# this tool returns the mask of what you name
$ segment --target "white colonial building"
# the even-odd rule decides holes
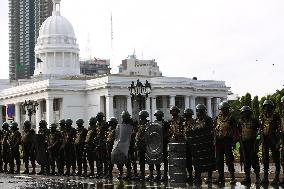
[[[153,114],[158,109],[164,111],[166,119],[170,118],[169,111],[171,106],[176,105],[182,110],[189,107],[195,110],[195,106],[199,103],[204,103],[207,107],[209,116],[215,116],[218,112],[218,105],[220,101],[226,99],[229,89],[223,81],[200,80],[178,77],[144,76],[110,75],[95,77],[78,76],[80,72],[79,61],[79,49],[77,45],[72,25],[64,18],[59,14],[60,0],[53,0],[54,4],[54,12],[52,16],[46,20],[41,29],[36,48],[36,56],[42,60],[36,65],[35,77],[28,82],[24,82],[18,85],[0,90],[0,122],[14,120],[20,124],[20,130],[23,123],[27,118],[21,105],[27,100],[37,101],[39,105],[35,114],[32,118],[33,124],[35,127],[41,119],[45,119],[49,124],[56,122],[60,119],[70,118],[73,120],[80,118],[86,120],[100,112],[105,112],[107,121],[112,116],[119,118],[123,110],[129,111],[136,119],[138,114],[138,102],[132,99],[128,88],[132,82],[138,79],[144,83],[147,79],[151,84],[152,88],[150,96],[147,99],[143,98],[142,108],[150,112],[150,120],[153,120]]]

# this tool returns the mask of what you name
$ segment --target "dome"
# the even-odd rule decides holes
[[[60,15],[54,14],[56,15],[51,16],[44,21],[40,29],[39,34],[40,37],[51,36],[59,35],[62,36],[71,37],[75,38],[74,30],[72,24],[64,17]]]
[[[53,11],[52,16],[48,17],[43,23],[40,29],[38,38],[35,47],[35,51],[36,61],[34,75],[56,75],[65,76],[80,75],[79,50],[73,27],[71,23],[64,17],[60,13],[60,0],[53,0]]]

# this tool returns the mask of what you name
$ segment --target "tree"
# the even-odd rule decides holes
[[[259,118],[260,112],[259,103],[258,96],[255,96],[252,101],[251,103],[252,105],[252,110],[255,117],[255,118]]]

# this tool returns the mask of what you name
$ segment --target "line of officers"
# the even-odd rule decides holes
[[[157,181],[168,181],[168,151],[167,146],[170,140],[182,137],[187,141],[187,161],[186,165],[188,174],[187,182],[202,182],[200,173],[193,175],[194,166],[190,149],[190,143],[189,139],[190,131],[196,127],[210,127],[214,136],[216,166],[219,176],[217,180],[212,181],[212,174],[208,174],[207,182],[212,182],[222,184],[225,182],[224,171],[224,156],[231,178],[231,184],[236,184],[233,151],[238,141],[241,146],[241,152],[244,162],[245,177],[242,181],[242,184],[251,184],[250,172],[252,167],[256,176],[256,184],[269,184],[268,176],[269,164],[269,152],[271,151],[273,160],[275,164],[275,177],[271,184],[279,184],[280,165],[284,166],[284,96],[281,101],[283,111],[280,115],[275,112],[273,102],[269,100],[265,100],[263,104],[263,114],[259,119],[254,117],[251,109],[248,105],[241,108],[241,116],[239,120],[236,120],[230,111],[230,107],[229,103],[225,101],[220,103],[219,108],[220,112],[215,120],[207,116],[206,106],[202,104],[196,105],[196,119],[193,119],[193,109],[185,109],[182,116],[180,116],[180,110],[175,106],[171,107],[170,112],[172,116],[172,120],[166,121],[163,119],[164,115],[163,111],[157,110],[154,114],[156,118],[155,122],[159,122],[163,128],[163,159],[164,171],[162,176],[161,171],[161,164],[149,165],[149,175],[145,179],[145,155],[146,151],[145,134],[145,130],[148,123],[149,112],[143,110],[139,113],[139,121],[133,120],[127,110],[121,113],[122,123],[130,124],[134,125],[128,153],[128,162],[126,165],[126,172],[125,177],[123,171],[123,165],[117,165],[119,172],[118,179],[138,179],[142,180],[147,179]],[[112,118],[106,123],[104,113],[100,112],[96,116],[89,119],[89,126],[87,130],[84,126],[84,122],[81,118],[76,121],[77,129],[72,127],[73,121],[70,119],[59,121],[58,126],[53,122],[48,130],[46,121],[40,121],[38,135],[44,136],[44,143],[42,144],[45,154],[39,154],[35,148],[37,141],[35,139],[36,134],[29,121],[24,121],[23,134],[20,133],[16,122],[12,122],[11,125],[5,122],[0,133],[1,144],[0,165],[0,171],[11,174],[20,174],[20,148],[23,153],[23,161],[25,168],[23,174],[35,174],[36,161],[39,163],[41,158],[48,157],[48,161],[40,164],[41,168],[37,174],[63,175],[66,176],[73,175],[89,177],[112,179],[114,166],[111,162],[111,155],[116,135],[118,122],[116,118]],[[260,179],[260,169],[258,153],[259,147],[258,136],[262,144],[262,159],[264,167],[264,174],[262,179]],[[31,162],[32,170],[29,170],[29,162]],[[156,169],[156,177],[154,177],[154,166]],[[137,162],[140,168],[138,173],[137,166]],[[281,158],[280,162],[280,152],[282,152]],[[95,173],[95,164],[97,172]],[[90,171],[87,171],[88,166]]]

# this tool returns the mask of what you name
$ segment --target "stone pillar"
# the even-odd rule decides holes
[[[196,118],[196,101],[195,103],[196,96],[190,96],[190,107],[193,111],[194,112],[194,116],[192,117]]]
[[[2,125],[4,121],[3,118],[3,114],[2,109],[3,111],[3,107],[4,106],[0,105],[0,124]]]
[[[212,117],[213,116],[212,111],[212,100],[211,102],[212,97],[207,97],[207,104],[206,105],[207,109],[207,113],[209,117]]]
[[[175,106],[175,99],[176,95],[170,95],[170,107]]]
[[[215,107],[215,115],[216,117],[219,113],[219,105],[221,101],[221,99],[219,98],[215,98],[215,104],[216,102]]]
[[[38,134],[39,127],[39,123],[42,119],[41,115],[42,117],[42,106],[41,108],[42,104],[42,101],[41,100],[37,100],[38,104],[39,104],[36,111],[36,131]]]
[[[151,121],[152,119],[152,121],[155,120],[155,115],[154,117],[155,112],[157,109],[156,96],[152,96],[152,115],[151,113],[152,117]]]
[[[150,103],[151,98],[149,96],[146,100],[146,110],[149,114],[149,118],[151,121],[151,106],[150,108],[151,101]]]
[[[132,101],[131,96],[127,96],[127,110],[132,117]]]
[[[22,131],[21,118],[21,113],[20,109],[21,107],[21,103],[16,103],[15,106],[15,117],[14,121],[18,123],[20,133]]]
[[[49,123],[49,125],[54,122],[53,109],[53,98],[49,97],[47,98],[46,99],[46,119],[48,125]]]
[[[184,96],[185,102],[185,109],[190,107],[190,100],[189,96]]]
[[[113,107],[113,95],[107,95],[106,98],[106,120],[108,121],[110,118],[114,116],[113,113],[114,112]]]

